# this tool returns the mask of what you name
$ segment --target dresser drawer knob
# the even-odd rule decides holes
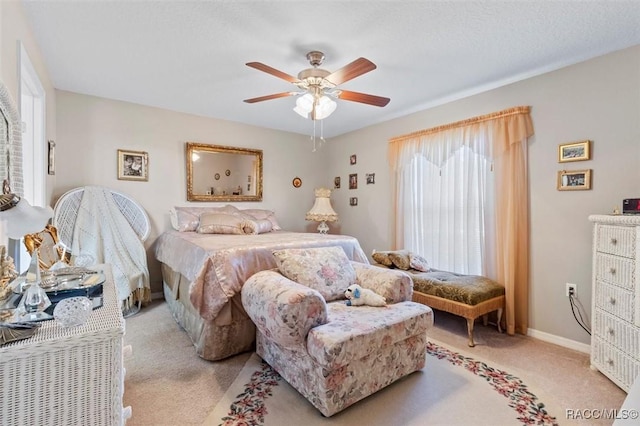
[[[611,237],[610,242],[612,245],[616,245],[617,244],[617,240],[616,238],[612,238]]]
[[[616,272],[616,268],[614,267],[610,267],[609,271],[610,273],[610,274],[614,275]]]
[[[613,305],[615,305],[616,301],[617,300],[613,297],[609,297],[609,303]]]
[[[614,329],[611,327],[607,327],[607,332],[611,335],[615,334],[614,333]]]
[[[606,363],[612,366],[614,363],[613,359],[609,358],[607,358]]]

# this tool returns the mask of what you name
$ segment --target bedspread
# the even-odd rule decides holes
[[[170,230],[163,233],[156,242],[155,255],[157,260],[167,265],[191,281],[189,293],[190,301],[203,319],[211,321],[216,318],[225,305],[235,294],[239,293],[244,282],[255,273],[264,270],[277,268],[271,251],[277,249],[334,246],[341,246],[350,260],[365,263],[369,262],[357,239],[351,236],[313,233],[300,233],[284,231],[277,231],[255,235],[201,234],[194,232],[181,232]]]

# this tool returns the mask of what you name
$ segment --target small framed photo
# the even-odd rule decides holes
[[[357,206],[358,204],[358,198],[356,197],[350,197],[350,206]]]
[[[55,145],[56,147],[55,141],[51,140],[48,140],[48,174],[51,175],[55,175]]]
[[[558,154],[560,163],[564,162],[583,161],[591,159],[590,146],[590,141],[588,140],[583,141],[559,145],[559,150]]]
[[[578,170],[568,171],[564,170],[558,171],[557,184],[557,189],[565,191],[568,190],[587,190],[591,189],[591,169],[587,169],[583,170]]]
[[[148,181],[148,153],[140,151],[132,151],[117,149],[118,171],[118,180],[125,180]]]
[[[364,176],[366,176],[366,184],[375,184],[375,173],[368,173]]]
[[[350,156],[350,163],[351,165],[355,165],[357,163],[357,159],[356,154],[354,154]]]
[[[335,177],[334,180],[334,189],[339,189],[341,186],[341,178],[339,177]]]
[[[349,174],[349,189],[357,189],[358,183],[357,174]]]

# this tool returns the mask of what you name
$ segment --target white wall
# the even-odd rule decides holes
[[[313,224],[304,221],[304,215],[313,204],[315,187],[324,183],[323,153],[313,153],[308,137],[220,120],[201,117],[128,103],[61,91],[57,91],[58,127],[56,184],[53,195],[56,200],[69,189],[87,185],[101,185],[121,191],[131,196],[141,204],[150,216],[152,231],[146,245],[153,292],[161,292],[161,278],[158,264],[153,255],[153,244],[158,235],[170,227],[168,212],[172,206],[199,205],[221,205],[227,203],[191,203],[186,201],[186,178],[185,145],[187,141],[263,150],[263,202],[230,203],[240,208],[267,208],[275,210],[282,228],[295,231],[305,231]],[[117,180],[117,153],[118,149],[149,152],[149,182]],[[292,181],[297,175],[304,183],[300,188],[293,188]]]
[[[590,214],[612,212],[614,207],[621,208],[621,199],[640,197],[640,45],[553,72],[357,131],[332,139],[329,146],[331,160],[326,169],[330,176],[341,176],[344,183],[349,173],[358,172],[359,184],[357,190],[341,189],[334,192],[333,203],[341,217],[342,231],[357,237],[368,254],[374,249],[382,250],[391,248],[392,205],[387,158],[387,142],[392,137],[520,105],[531,105],[535,133],[529,144],[531,227],[530,328],[577,342],[590,343],[589,335],[581,329],[572,316],[565,290],[565,282],[578,284],[578,296],[587,311],[591,312],[591,224],[587,219]],[[557,191],[556,186],[557,170],[592,169],[593,189],[588,191]],[[592,160],[558,164],[558,144],[592,139]],[[364,185],[364,173],[376,172],[376,185]],[[350,196],[359,196],[359,206],[350,207],[348,202]],[[357,154],[357,165],[349,165],[350,154]]]

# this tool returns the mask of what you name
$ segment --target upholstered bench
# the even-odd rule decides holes
[[[372,256],[377,266],[385,268],[396,268],[402,270],[413,278],[413,300],[435,309],[461,316],[467,320],[468,344],[472,348],[475,344],[473,338],[474,321],[482,315],[485,326],[488,322],[488,313],[497,311],[497,323],[498,331],[502,332],[500,324],[505,301],[505,287],[486,277],[480,276],[459,274],[430,268],[425,259],[418,255],[406,250],[374,252]]]
[[[505,301],[505,288],[497,282],[483,276],[465,275],[450,272],[434,270],[430,272],[423,272],[411,270],[406,271],[412,277],[414,284],[413,300],[426,305],[434,309],[440,310],[461,316],[467,320],[468,344],[472,348],[475,344],[473,338],[473,331],[475,320],[482,315],[485,326],[488,321],[488,313],[497,311],[497,323],[498,331],[502,332],[500,324]]]

